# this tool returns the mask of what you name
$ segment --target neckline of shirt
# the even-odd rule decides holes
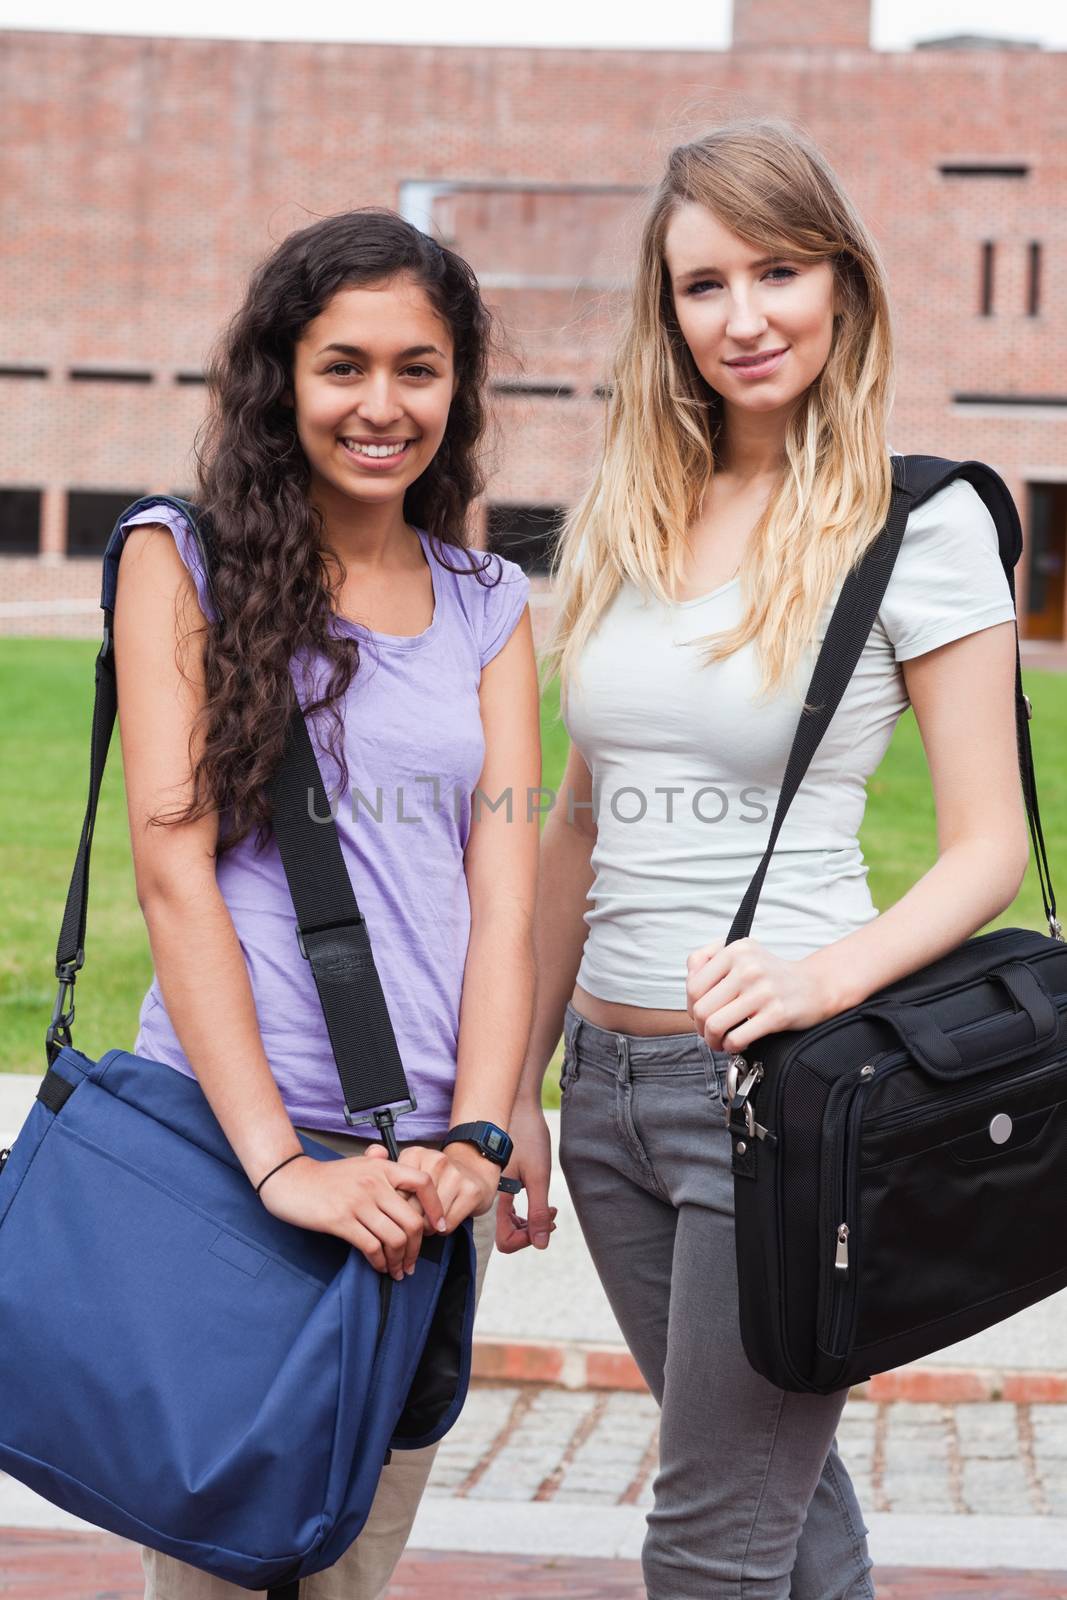
[[[335,613],[333,620],[344,632],[349,630],[372,640],[385,649],[396,651],[409,651],[422,647],[439,631],[442,613],[442,597],[439,564],[435,558],[428,534],[421,529],[416,528],[427,564],[430,570],[434,601],[433,617],[427,628],[417,635],[397,635],[374,630],[346,616]]]

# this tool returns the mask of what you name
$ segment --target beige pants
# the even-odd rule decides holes
[[[394,1452],[389,1465],[384,1468],[368,1519],[357,1540],[334,1566],[301,1581],[299,1589],[300,1600],[381,1600],[404,1548],[436,1454],[437,1445],[418,1450]],[[252,1591],[228,1583],[165,1554],[142,1547],[142,1559],[145,1575],[145,1600],[247,1600]],[[495,1208],[473,1221],[477,1257],[476,1299],[480,1298],[495,1232]],[[371,1142],[354,1137],[301,1129],[305,1133],[345,1155],[362,1155]]]

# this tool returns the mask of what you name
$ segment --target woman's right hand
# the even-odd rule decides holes
[[[389,1273],[397,1282],[413,1272],[426,1232],[446,1230],[443,1208],[431,1176],[401,1162],[351,1157],[324,1162],[305,1155],[276,1171],[264,1185],[259,1198],[271,1214],[294,1225],[335,1235],[361,1251],[376,1271]]]
[[[497,1205],[496,1248],[502,1253],[514,1253],[531,1245],[538,1249],[546,1249],[556,1226],[557,1208],[548,1206],[548,1198],[552,1159],[550,1133],[541,1105],[516,1103],[509,1124],[509,1131],[514,1142],[514,1153],[505,1175],[520,1180],[526,1192],[526,1218],[521,1218],[516,1211],[517,1196],[502,1194]]]

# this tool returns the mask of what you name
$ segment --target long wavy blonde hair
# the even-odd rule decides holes
[[[772,695],[791,680],[803,650],[814,640],[822,607],[886,522],[893,485],[885,429],[892,398],[893,354],[886,278],[877,247],[826,160],[808,138],[786,121],[760,118],[732,121],[672,151],[643,228],[628,323],[614,363],[602,459],[591,486],[564,524],[553,567],[559,610],[545,653],[545,672],[559,672],[565,696],[576,660],[625,579],[669,603],[678,591],[687,532],[698,513],[721,454],[725,422],[721,397],[703,380],[678,326],[663,248],[668,223],[679,205],[696,201],[761,252],[833,264],[836,307],[829,359],[789,416],[782,476],[749,540],[739,572],[743,615],[736,627],[698,641],[711,663],[755,640],[761,669],[760,696]]]

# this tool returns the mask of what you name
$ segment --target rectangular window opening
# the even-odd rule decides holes
[[[0,378],[27,379],[36,379],[41,380],[49,378],[48,368],[28,365],[8,364],[10,365],[0,365]]]
[[[68,496],[67,554],[72,557],[99,557],[104,551],[113,528],[119,517],[131,503],[143,497],[145,490],[99,490],[71,489]]]
[[[574,385],[563,383],[533,382],[499,380],[493,382],[491,386],[494,393],[505,395],[523,397],[568,398],[575,394]]]
[[[1029,175],[1030,169],[1029,164],[1014,162],[947,162],[940,164],[938,169],[941,175],[947,177],[976,178],[997,178],[1024,179]]]
[[[35,488],[0,487],[0,555],[8,556],[35,555],[39,554],[42,499],[42,490]]]
[[[67,375],[72,382],[97,382],[123,384],[151,384],[154,380],[154,374],[150,371],[126,369],[94,368],[70,368]]]
[[[488,541],[491,549],[516,562],[529,573],[548,573],[565,512],[563,507],[552,505],[519,505],[498,504],[489,506],[488,523]]]
[[[1022,632],[1027,639],[1063,642],[1065,634],[1065,612],[1067,572],[1067,483],[1032,483],[1028,485],[1029,523],[1027,538],[1027,571],[1028,575],[1026,609]]]
[[[1040,241],[1030,241],[1028,249],[1027,316],[1036,317],[1040,314],[1042,247]]]
[[[994,258],[995,246],[992,241],[983,241],[981,248],[981,270],[980,313],[984,316],[991,316],[993,312],[994,284]]]

